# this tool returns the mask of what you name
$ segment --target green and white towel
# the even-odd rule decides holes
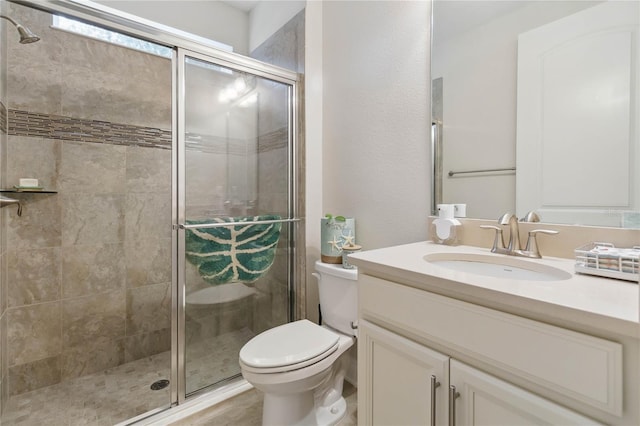
[[[210,228],[192,229],[186,229],[186,259],[196,267],[199,273],[206,282],[214,285],[235,282],[253,283],[266,273],[273,264],[281,228],[281,223],[268,223],[264,224],[236,225]],[[276,220],[282,219],[276,215],[262,215],[250,217],[230,217],[187,221],[187,224],[195,224]]]

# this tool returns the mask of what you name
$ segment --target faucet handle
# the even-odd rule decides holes
[[[529,230],[529,234],[524,252],[526,252],[528,257],[540,258],[542,257],[540,253],[538,248],[536,235],[539,234],[555,235],[559,233],[559,231],[547,230],[543,229]]]
[[[504,249],[504,243],[503,236],[502,234],[503,230],[501,227],[490,225],[480,225],[480,228],[485,229],[491,229],[496,231],[492,249],[491,248],[491,252],[496,252],[500,249]]]
[[[521,220],[521,222],[540,222],[540,217],[537,213],[533,211],[529,211]]]
[[[506,212],[498,218],[498,223],[503,225],[507,225],[510,221],[514,219],[517,221],[517,216],[514,214],[510,212]]]

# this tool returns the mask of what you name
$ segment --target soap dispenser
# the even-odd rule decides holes
[[[438,244],[453,245],[459,244],[462,239],[462,223],[458,220],[454,218],[454,205],[440,204],[437,206],[438,210],[438,218],[434,219],[431,225],[430,232],[432,241]]]

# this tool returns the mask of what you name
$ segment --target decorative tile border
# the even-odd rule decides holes
[[[49,114],[41,114],[18,110],[8,109],[8,135],[38,137],[70,141],[124,145],[128,145],[166,149],[171,149],[171,131],[155,128],[113,123],[102,121],[80,119]]]
[[[247,143],[255,143],[255,140],[251,141],[242,139],[226,138],[218,136],[202,135],[188,133],[186,137],[186,146],[187,150],[207,153],[240,155],[247,155]],[[275,149],[286,148],[288,145],[288,133],[286,128],[281,128],[262,135],[258,136],[258,145],[257,149],[258,153],[270,151]]]
[[[281,128],[259,136],[259,141],[258,152],[264,152],[273,150],[277,149],[286,148],[288,145],[289,136],[287,128]]]
[[[7,110],[5,106],[1,101],[0,104],[0,133],[5,134],[6,134],[8,129],[7,118]]]
[[[185,143],[187,151],[193,151],[214,154],[240,154],[247,150],[243,150],[247,142],[237,139],[227,138],[219,136],[205,135],[187,132]]]
[[[8,117],[8,121],[2,120],[10,135],[36,137],[69,141],[147,147],[163,149],[171,149],[171,131],[156,128],[114,123],[103,121],[79,119],[48,114],[43,114],[11,109],[7,110],[0,102],[0,121],[3,113]],[[246,140],[232,139],[216,136],[192,134],[187,134],[186,141],[187,149],[210,153],[246,155]],[[286,128],[281,128],[258,136],[258,152],[264,152],[280,148],[285,148],[288,144],[288,134]]]

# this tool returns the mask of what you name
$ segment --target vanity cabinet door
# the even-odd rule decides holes
[[[531,393],[455,360],[450,361],[450,381],[451,387],[449,391],[450,404],[454,404],[452,408],[452,425],[485,425],[489,426],[504,425],[597,425],[601,424]]]
[[[359,391],[358,406],[358,424],[363,425],[446,425],[448,420],[447,403],[449,357],[361,319],[359,326],[358,351],[359,356],[358,371]]]

